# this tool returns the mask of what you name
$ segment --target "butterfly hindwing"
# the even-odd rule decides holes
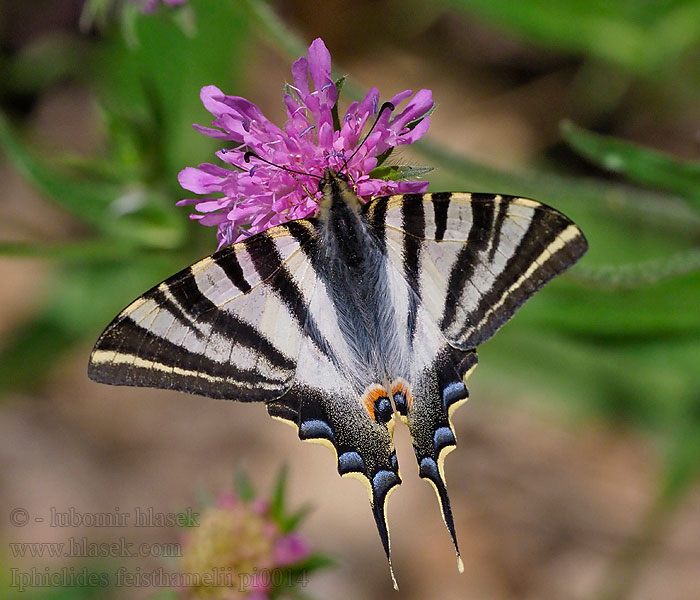
[[[346,382],[337,379],[333,382],[326,382],[321,388],[295,383],[284,396],[267,404],[268,411],[271,416],[288,421],[297,428],[300,439],[325,445],[333,450],[336,456],[338,472],[341,476],[357,478],[362,481],[367,489],[375,521],[385,551],[391,567],[389,532],[386,514],[386,505],[389,494],[401,481],[398,469],[398,463],[392,437],[393,421],[386,423],[379,419],[373,419],[364,397],[353,392]],[[311,365],[315,362],[314,349],[308,347],[300,360]]]
[[[489,194],[440,193],[436,194],[410,194],[377,199],[363,208],[364,217],[389,266],[406,284],[403,313],[407,345],[411,357],[407,388],[394,396],[395,406],[410,431],[420,475],[432,484],[438,497],[445,522],[453,541],[461,571],[461,563],[444,475],[444,458],[457,444],[450,416],[468,397],[465,381],[477,363],[475,347],[490,338],[538,288],[577,261],[587,248],[583,234],[571,221],[556,210],[531,200]]]
[[[387,394],[380,389],[378,369],[371,366],[371,344],[352,323],[357,313],[349,309],[337,280],[345,279],[344,266],[335,264],[319,236],[320,224],[314,219],[291,222],[269,230],[205,258],[151,289],[121,312],[98,339],[90,359],[89,374],[93,380],[114,384],[173,389],[211,397],[266,402],[269,414],[296,426],[300,439],[326,445],[335,451],[339,474],[360,479],[365,483],[385,552],[389,555],[389,538],[385,504],[391,490],[401,482],[391,431],[391,405]]]

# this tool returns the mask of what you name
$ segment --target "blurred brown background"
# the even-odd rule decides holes
[[[688,493],[637,572],[618,562],[646,520],[656,492],[660,460],[655,439],[621,423],[566,410],[568,401],[543,385],[502,385],[497,376],[483,376],[479,368],[470,380],[471,400],[455,416],[459,446],[447,461],[447,476],[465,568],[460,576],[432,489],[418,479],[406,430],[398,426],[396,439],[404,484],[391,498],[389,509],[394,567],[403,598],[603,598],[609,585],[618,590],[616,577],[634,576],[625,596],[635,600],[700,598],[700,491]],[[363,486],[338,477],[331,453],[319,446],[300,443],[291,429],[269,419],[262,406],[229,403],[162,391],[112,388],[90,382],[85,374],[90,342],[84,342],[59,359],[46,385],[35,391],[13,391],[0,406],[0,534],[8,541],[65,541],[66,534],[111,542],[117,537],[113,530],[52,528],[32,521],[25,527],[11,527],[6,516],[14,506],[45,517],[51,507],[88,512],[133,511],[136,506],[169,512],[196,505],[198,489],[213,493],[230,488],[234,464],[244,465],[262,490],[269,489],[282,462],[290,464],[290,504],[312,503],[315,509],[301,531],[316,548],[336,556],[341,566],[313,576],[307,592],[319,598],[382,598],[394,594]],[[594,171],[562,145],[558,122],[563,118],[691,159],[698,159],[700,106],[683,92],[683,84],[658,86],[629,81],[606,67],[582,69],[578,56],[528,43],[482,19],[416,2],[372,2],[276,3],[279,15],[307,41],[321,35],[332,52],[334,62],[363,86],[378,85],[384,97],[405,89],[431,88],[438,105],[429,135],[431,141],[486,164],[513,171],[540,163],[578,175]],[[36,92],[7,91],[3,101],[21,120],[26,138],[46,156],[55,152],[86,155],[104,150],[104,133],[91,84],[67,78]],[[0,240],[62,242],[83,237],[86,229],[39,194],[4,160],[0,159]],[[78,34],[79,0],[3,4],[1,42],[8,57],[49,32],[61,32],[94,43],[101,31]],[[0,263],[0,337],[6,336],[41,304],[56,264],[46,259],[2,257]],[[261,34],[249,40],[244,90],[225,90],[251,98],[272,120],[282,123],[281,84],[289,75],[290,61]],[[135,542],[177,540],[174,530],[134,529],[118,533]],[[129,567],[154,568],[159,559],[124,559]],[[42,565],[49,563],[11,557],[4,546],[5,564]],[[432,189],[451,184],[450,175],[437,171]],[[146,598],[153,590],[128,589],[123,597]],[[404,153],[408,161],[427,162],[413,151]],[[602,93],[590,98],[591,80]],[[208,116],[202,109],[198,123],[206,124]]]

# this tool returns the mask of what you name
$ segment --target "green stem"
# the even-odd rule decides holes
[[[590,265],[582,264],[573,272],[569,274],[569,279],[588,285],[595,285],[611,289],[632,289],[647,285],[652,285],[665,280],[683,276],[700,271],[700,249],[693,249],[679,252],[669,257],[657,258],[637,263],[614,265],[615,264]]]

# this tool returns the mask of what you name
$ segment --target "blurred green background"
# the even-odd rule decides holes
[[[432,88],[437,105],[428,135],[400,158],[405,163],[432,165],[431,189],[499,192],[531,197],[559,208],[582,227],[591,249],[577,267],[539,293],[480,353],[480,366],[471,380],[472,401],[455,418],[460,444],[446,466],[467,573],[457,577],[432,493],[412,478],[410,448],[397,441],[407,483],[392,498],[390,509],[397,575],[404,597],[493,598],[689,598],[697,594],[700,524],[700,326],[700,3],[696,0],[557,0],[513,2],[502,0],[273,2],[196,0],[144,16],[136,4],[103,0],[34,0],[0,3],[0,170],[4,187],[0,204],[0,492],[3,507],[28,506],[31,513],[72,505],[85,510],[146,504],[174,510],[192,500],[197,489],[224,487],[234,462],[244,461],[255,478],[270,482],[284,458],[290,461],[290,494],[316,506],[306,534],[314,546],[338,556],[341,566],[312,579],[306,593],[327,598],[385,597],[390,585],[363,489],[338,478],[330,454],[297,442],[292,432],[268,421],[263,409],[155,391],[110,389],[87,381],[84,369],[92,342],[117,311],[147,288],[215,248],[214,230],[192,224],[174,202],[188,195],[176,183],[179,169],[215,160],[216,144],[192,130],[191,123],[208,124],[211,117],[200,104],[199,89],[208,83],[256,102],[273,121],[283,124],[282,88],[292,63],[316,36],[324,37],[338,75],[348,74],[344,103],[374,84],[385,99],[404,89]],[[36,525],[22,529],[1,522],[2,541],[38,541],[76,534]],[[33,590],[31,598],[89,597],[92,590]],[[3,545],[0,554],[10,564],[45,567],[45,562],[17,559]],[[115,590],[114,598],[150,597],[154,589]]]

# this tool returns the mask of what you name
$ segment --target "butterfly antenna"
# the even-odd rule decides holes
[[[362,146],[374,130],[383,112],[387,110],[391,111],[395,110],[395,106],[393,103],[386,101],[388,102],[383,103],[372,126],[369,131],[364,137],[360,143],[350,157],[346,159],[342,166],[338,172],[342,172],[347,166],[349,162],[358,152]]]
[[[256,153],[249,150],[244,155],[244,159],[246,163],[249,163],[252,157],[256,158],[262,162],[279,169],[290,173],[307,176],[313,177],[321,180],[322,177],[313,174],[292,169],[288,167],[276,164],[261,157]]]

